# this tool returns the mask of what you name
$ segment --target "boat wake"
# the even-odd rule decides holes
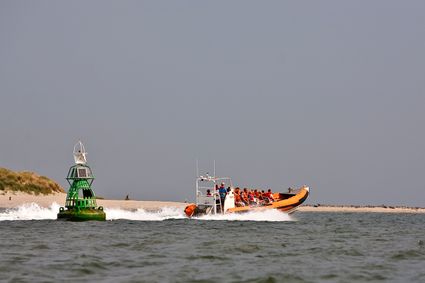
[[[147,211],[143,209],[131,210],[127,210],[115,208],[105,208],[106,218],[108,220],[116,220],[123,219],[127,220],[146,221],[160,221],[174,219],[182,219],[186,218],[182,209],[172,208],[167,207],[158,211],[152,212],[154,211]]]
[[[206,215],[194,218],[194,219],[205,220],[215,220],[238,221],[266,221],[275,222],[290,221],[294,221],[293,217],[286,213],[281,212],[277,210],[265,210],[263,211],[252,211],[244,213],[234,213],[222,215],[221,214],[213,215]]]
[[[171,208],[165,208],[156,212],[151,212],[141,209],[132,211],[128,210],[111,208],[105,208],[106,218],[108,220],[117,220],[122,219],[126,220],[149,221],[160,221],[170,219],[179,219],[186,218],[183,212],[181,209]],[[27,203],[29,204],[24,204],[16,208],[7,209],[0,211],[0,221],[30,220],[55,220],[59,211],[60,205],[55,203],[48,207],[42,207],[35,203]]]
[[[187,219],[182,209],[174,208],[164,208],[159,211],[153,212],[142,209],[133,210],[133,211],[115,208],[105,208],[106,218],[108,220],[121,220],[150,221],[159,221],[175,219]],[[15,208],[0,211],[0,221],[31,220],[55,220],[60,207],[58,203],[54,203],[49,207],[41,207],[35,203],[28,203]],[[194,218],[192,219],[203,221],[213,220],[218,221],[291,221],[295,220],[289,215],[275,210],[268,210],[264,211],[250,212],[240,214],[212,215],[208,215]]]
[[[175,219],[187,219],[182,209],[174,208],[163,208],[162,210],[155,212],[151,212],[140,209],[133,211],[118,209],[105,209],[107,220],[115,220],[122,219],[144,221],[159,221]],[[208,215],[191,218],[194,220],[209,221],[207,220],[226,221],[276,221],[274,222],[283,221],[294,221],[294,219],[288,214],[275,210],[269,210],[263,211],[241,213],[235,213],[223,215]]]

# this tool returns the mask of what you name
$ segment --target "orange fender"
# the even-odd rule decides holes
[[[184,211],[187,217],[190,217],[188,218],[192,217],[195,212],[196,208],[197,208],[196,204],[191,204],[187,206],[186,207]]]

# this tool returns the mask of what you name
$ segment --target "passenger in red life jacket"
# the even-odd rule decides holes
[[[256,200],[255,195],[253,191],[251,189],[248,194],[249,202],[251,204],[258,204],[257,199]]]
[[[267,193],[265,193],[265,197],[267,197],[271,203],[272,202],[274,201],[273,192],[272,194],[271,189],[268,189]]]
[[[238,188],[236,188],[234,193],[235,199],[235,206],[238,207],[245,206],[244,202],[242,201],[240,189]]]
[[[254,194],[255,198],[260,199],[260,194],[259,190],[255,189],[254,192]]]
[[[210,189],[207,189],[206,194],[206,196],[212,196]]]
[[[243,192],[241,192],[241,197],[242,201],[246,204],[244,205],[249,205],[248,192],[246,187],[245,189],[244,187]]]

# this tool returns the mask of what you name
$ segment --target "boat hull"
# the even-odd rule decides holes
[[[57,215],[57,219],[59,220],[76,221],[104,221],[106,220],[106,216],[105,212],[101,209],[96,209],[90,208],[92,209],[76,209],[60,210],[58,214]]]
[[[304,187],[296,194],[288,194],[278,193],[274,195],[276,200],[270,204],[259,206],[250,206],[234,207],[229,209],[224,213],[243,213],[253,211],[262,211],[271,209],[275,209],[286,213],[290,213],[295,211],[297,207],[301,205],[308,197],[310,191],[308,187]],[[207,214],[205,210],[199,207],[195,204],[189,204],[185,209],[185,214],[190,217]]]

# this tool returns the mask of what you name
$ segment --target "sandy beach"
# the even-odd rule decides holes
[[[56,203],[62,206],[65,204],[66,193],[59,193],[48,195],[35,195],[18,192],[7,192],[0,195],[0,208],[14,208],[24,204],[35,203],[42,207],[49,207],[52,203]],[[306,205],[298,207],[298,211],[305,212],[354,212],[391,213],[425,213],[425,208],[418,208],[394,206],[332,206],[322,205],[318,206]],[[138,209],[143,209],[152,211],[167,207],[184,208],[187,204],[182,202],[162,201],[150,201],[128,200],[116,200],[98,199],[97,201],[98,205],[107,208],[118,208],[131,210]]]
[[[330,206],[322,205],[317,207],[310,205],[303,205],[298,208],[298,211],[307,212],[345,212],[349,213],[353,212],[364,213],[425,213],[425,208],[402,207],[398,206],[385,206],[387,207],[379,206]]]
[[[42,207],[49,207],[52,203],[56,203],[62,206],[65,204],[66,194],[64,193],[59,193],[48,195],[35,195],[18,192],[8,192],[4,194],[0,194],[0,208],[14,208],[24,204],[35,203]],[[179,202],[159,201],[151,201],[121,200],[114,200],[98,199],[97,204],[106,208],[118,208],[132,210],[141,208],[147,210],[158,210],[165,207],[174,207],[183,209],[187,204]]]

